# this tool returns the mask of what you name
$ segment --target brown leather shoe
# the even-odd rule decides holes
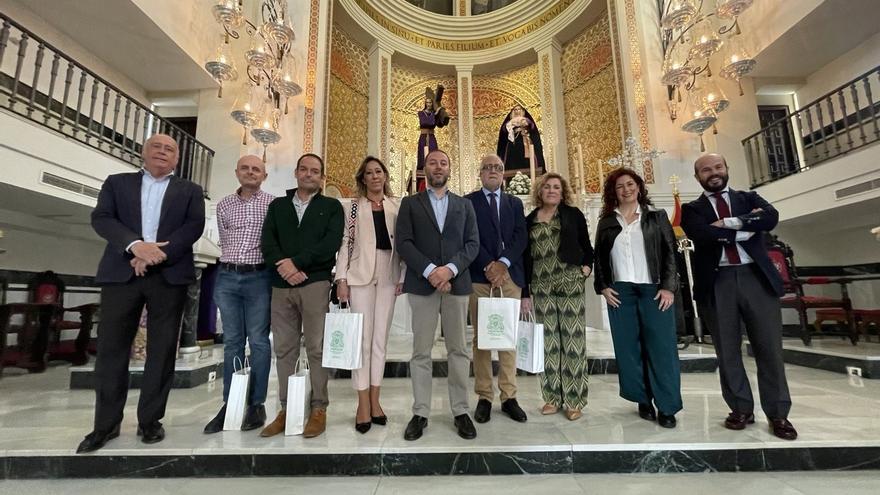
[[[284,432],[286,427],[286,409],[281,409],[275,419],[261,431],[260,436],[263,437],[270,437]]]
[[[583,413],[580,409],[567,409],[565,412],[565,415],[569,421],[574,421],[582,417]]]
[[[321,435],[326,429],[326,409],[313,409],[308,420],[303,432],[303,438],[312,438]]]
[[[748,424],[752,424],[756,421],[753,413],[743,413],[732,411],[725,420],[724,425],[727,429],[734,430],[744,430]]]
[[[795,440],[797,437],[797,432],[791,423],[785,418],[769,418],[769,424],[771,432],[777,437],[786,440]]]

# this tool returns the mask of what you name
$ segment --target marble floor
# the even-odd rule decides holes
[[[783,348],[787,350],[794,350],[802,352],[845,358],[856,359],[870,361],[880,361],[880,343],[876,342],[867,342],[861,339],[856,345],[852,345],[848,339],[843,339],[835,337],[825,337],[821,338],[813,338],[809,346],[805,345],[800,339],[785,339],[783,342]]]
[[[435,378],[431,422],[422,439],[413,443],[403,440],[403,430],[411,414],[411,385],[407,378],[391,378],[384,381],[382,402],[389,419],[388,427],[375,427],[363,436],[354,430],[355,395],[347,379],[330,381],[331,404],[326,434],[314,439],[278,436],[268,439],[260,438],[257,431],[203,435],[202,428],[220,406],[221,383],[216,381],[195,388],[172,390],[165,421],[166,441],[146,446],[135,438],[137,390],[131,390],[121,436],[92,456],[133,459],[139,456],[183,456],[291,454],[340,455],[380,454],[400,459],[410,455],[445,454],[474,455],[473,463],[492,453],[539,455],[544,459],[566,460],[570,466],[558,469],[548,464],[535,469],[541,472],[573,472],[649,471],[654,472],[807,469],[814,461],[799,464],[807,467],[742,466],[722,459],[697,458],[700,451],[713,452],[783,452],[788,449],[859,448],[868,448],[871,460],[848,463],[845,459],[834,459],[833,468],[880,468],[880,380],[865,380],[824,371],[789,365],[787,370],[794,405],[790,418],[801,434],[796,442],[781,441],[770,434],[762,417],[744,432],[727,431],[721,423],[727,412],[719,392],[717,373],[682,374],[683,411],[678,414],[679,426],[670,431],[638,418],[633,405],[619,398],[616,375],[592,375],[590,401],[583,419],[570,423],[562,415],[542,416],[537,412],[542,404],[537,377],[519,377],[519,401],[530,415],[527,424],[516,424],[494,408],[491,422],[477,426],[478,438],[470,442],[456,436],[448,406],[445,378]],[[0,381],[0,459],[63,456],[70,458],[82,436],[90,430],[94,399],[93,391],[67,389],[69,366],[58,365],[41,374],[17,374],[9,368]],[[277,389],[273,371],[267,408],[271,418],[276,410]],[[631,467],[616,467],[614,453],[637,456],[627,461]],[[440,465],[430,473],[465,474],[474,470],[456,471]],[[595,463],[577,471],[578,455]],[[429,474],[417,470],[411,472],[383,470],[384,474]],[[751,360],[746,360],[753,384],[756,372]],[[681,454],[677,457],[650,455],[657,452]],[[516,464],[517,472],[536,472]],[[833,466],[816,466],[811,469],[828,469]]]
[[[599,474],[508,476],[464,476],[443,478],[440,482],[436,477],[359,477],[285,478],[281,477],[218,479],[170,479],[148,480],[149,491],[154,494],[214,495],[218,493],[257,493],[261,495],[321,494],[367,495],[434,494],[529,495],[549,494],[560,495],[588,494],[679,495],[683,493],[737,495],[824,495],[828,494],[873,495],[877,493],[878,470],[854,472],[795,472],[759,473],[622,474],[615,475]],[[0,495],[41,494],[66,495],[115,495],[140,494],[144,492],[144,480],[13,480],[0,483]]]

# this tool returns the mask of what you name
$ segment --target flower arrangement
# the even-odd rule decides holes
[[[529,195],[531,188],[531,183],[529,177],[518,171],[510,180],[508,184],[507,191],[509,194],[518,195]]]

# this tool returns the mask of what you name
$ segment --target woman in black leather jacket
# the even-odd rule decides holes
[[[610,173],[603,186],[603,207],[596,233],[595,292],[603,295],[607,303],[612,336],[619,373],[620,397],[639,404],[639,415],[646,420],[657,420],[661,427],[672,428],[676,425],[675,415],[682,407],[674,311],[671,310],[678,281],[675,258],[675,237],[666,212],[652,207],[643,179],[632,170],[622,168]]]

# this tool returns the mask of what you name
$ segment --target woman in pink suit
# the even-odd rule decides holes
[[[399,204],[391,195],[388,170],[378,158],[367,156],[357,170],[355,176],[359,195],[345,210],[346,228],[337,260],[336,273],[337,294],[340,302],[348,301],[353,312],[363,314],[362,368],[352,371],[352,383],[358,394],[358,405],[355,422],[356,430],[364,434],[371,428],[371,424],[386,425],[387,418],[379,403],[380,384],[384,374],[387,342],[396,297],[401,291],[402,263],[394,247],[394,236]]]

